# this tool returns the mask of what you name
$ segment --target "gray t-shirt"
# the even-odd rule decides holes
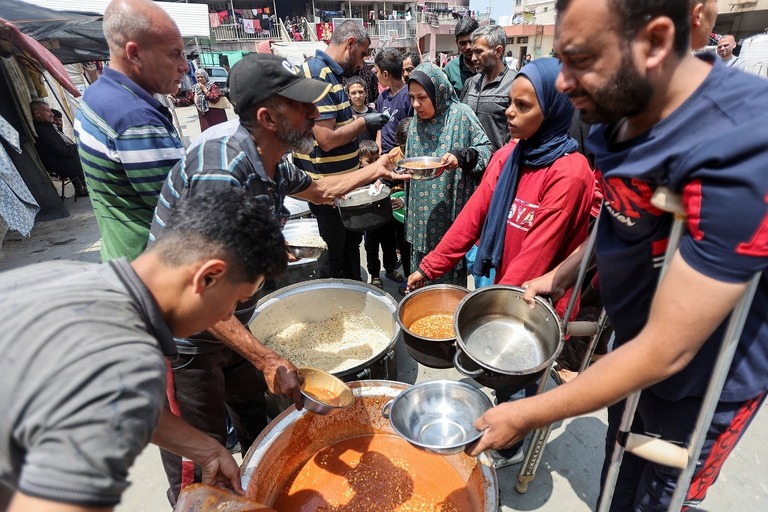
[[[51,262],[0,273],[0,381],[3,390],[0,397],[0,504],[16,490],[44,499],[97,507],[115,506],[127,485],[128,468],[150,440],[165,401],[165,355],[176,354],[172,336],[162,319],[152,296],[125,260],[115,260],[108,264],[99,265],[71,262]]]

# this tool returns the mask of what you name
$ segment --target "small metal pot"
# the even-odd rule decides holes
[[[459,303],[469,293],[469,289],[454,285],[431,285],[419,289],[408,294],[400,303],[397,310],[397,321],[402,329],[403,337],[408,352],[415,361],[432,368],[452,368],[456,350],[455,343],[456,337],[440,339],[426,338],[410,332],[410,326],[416,321],[427,316],[435,314],[454,314]]]
[[[383,185],[377,194],[371,195],[370,191],[371,187],[362,187],[354,190],[335,200],[336,205],[345,227],[352,231],[370,231],[385,225],[392,217],[392,209],[390,196],[390,188]]]
[[[467,295],[458,306],[453,320],[457,336],[457,352],[453,363],[459,372],[490,388],[514,392],[523,388],[540,377],[551,365],[562,349],[563,335],[560,319],[550,305],[538,296],[533,310],[522,298],[525,290],[518,287],[495,285],[477,290]]]

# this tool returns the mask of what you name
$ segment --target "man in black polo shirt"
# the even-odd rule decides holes
[[[286,195],[292,195],[318,204],[327,203],[349,191],[379,178],[402,179],[384,166],[385,158],[356,172],[313,179],[283,159],[287,151],[309,152],[313,146],[312,129],[319,115],[317,105],[331,90],[330,84],[306,78],[286,60],[276,56],[256,53],[247,56],[233,67],[229,76],[230,100],[240,118],[208,129],[194,142],[180,162],[173,167],[162,190],[151,227],[150,242],[161,233],[169,212],[186,201],[194,201],[222,188],[240,187],[269,205],[275,217],[280,217]],[[243,454],[267,423],[264,400],[264,390],[291,397],[301,409],[300,378],[294,365],[260,343],[244,325],[251,317],[258,301],[252,298],[240,303],[234,317],[218,323],[208,330],[176,341],[179,357],[174,361],[173,386],[169,387],[169,400],[176,413],[189,423],[224,443],[226,439],[224,413],[227,408],[233,420]],[[182,486],[192,482],[193,464],[168,452],[163,452],[164,467],[170,483],[169,498],[174,504]]]
[[[331,85],[331,92],[317,104],[320,114],[313,131],[316,144],[307,151],[294,151],[294,158],[297,166],[314,176],[348,173],[352,173],[358,169],[359,161],[357,136],[367,129],[374,134],[390,119],[387,114],[373,113],[355,118],[342,82],[343,76],[351,76],[361,67],[364,58],[369,52],[370,38],[360,23],[351,20],[343,23],[335,29],[326,51],[317,50],[315,57],[307,60],[302,69],[306,77],[321,80]],[[330,205],[310,205],[310,209],[317,219],[319,230],[328,247],[327,251],[321,258],[323,277],[343,278],[362,280],[360,268],[360,244],[362,240],[362,233],[347,230],[336,208]]]

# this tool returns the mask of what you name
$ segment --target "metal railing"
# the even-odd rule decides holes
[[[268,31],[261,31],[254,33],[246,32],[242,24],[235,23],[233,24],[224,24],[211,28],[211,33],[212,37],[219,41],[253,40],[270,39],[280,39],[279,27],[274,26]]]
[[[273,26],[269,31],[263,31],[255,33],[247,33],[242,25],[236,23],[234,24],[224,24],[210,29],[212,38],[219,41],[259,40],[270,39],[280,39],[281,27],[277,26]],[[415,28],[410,28],[414,25],[409,25],[403,20],[383,20],[372,24],[368,24],[367,30],[369,35],[374,38],[392,39],[417,38],[417,32]],[[310,30],[315,29],[314,24],[309,25]],[[294,39],[291,35],[290,40]],[[311,36],[308,40],[312,40]]]

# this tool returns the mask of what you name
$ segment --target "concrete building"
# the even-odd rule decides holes
[[[733,34],[738,45],[746,38],[764,32],[768,29],[768,0],[718,0],[718,17],[713,31],[717,34]]]
[[[217,51],[232,50],[253,50],[254,42],[266,40],[294,40],[284,29],[286,19],[298,18],[303,30],[301,39],[311,41],[322,40],[326,23],[332,26],[344,19],[359,19],[366,27],[372,39],[372,48],[394,47],[404,50],[417,50],[433,59],[440,53],[456,54],[454,30],[457,19],[469,11],[469,0],[452,0],[420,3],[382,0],[377,1],[363,0],[328,1],[315,0],[311,2],[295,0],[231,0],[224,2],[220,0],[187,0],[191,3],[203,3],[208,5],[209,13],[222,13],[219,21],[211,17],[211,43]],[[271,16],[276,14],[280,21],[270,20],[266,29],[260,22],[257,30],[249,29],[243,21],[243,10],[249,16]],[[241,11],[233,19],[224,13]],[[478,14],[478,19],[487,18],[484,14]],[[300,21],[306,18],[306,24]]]
[[[497,22],[504,27],[507,37],[507,51],[512,51],[513,56],[521,63],[528,53],[534,58],[546,57],[553,55],[555,13],[555,0],[514,0],[514,14],[510,17],[503,17]]]

